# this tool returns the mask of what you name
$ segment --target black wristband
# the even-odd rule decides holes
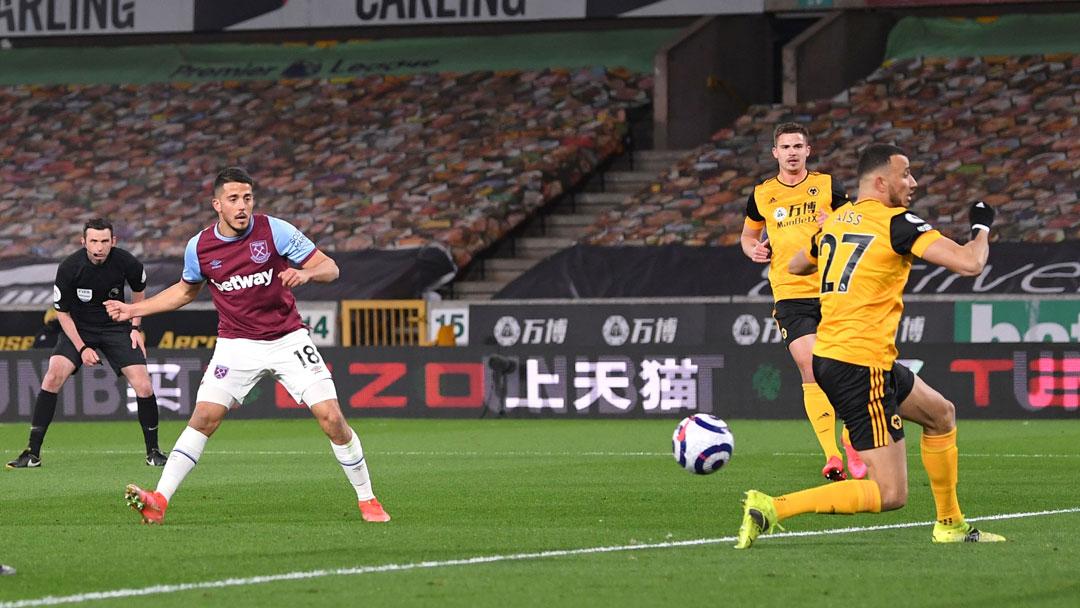
[[[80,356],[86,349],[92,348],[88,345],[88,344],[84,344],[84,346],[80,348],[78,352]]]

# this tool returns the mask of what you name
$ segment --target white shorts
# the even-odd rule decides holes
[[[302,328],[275,340],[257,340],[238,338],[219,338],[197,393],[196,402],[218,403],[228,407],[233,407],[243,402],[250,390],[265,376],[275,377],[297,402],[304,402],[309,407],[324,400],[337,398],[331,374],[319,352],[313,343],[306,328]]]

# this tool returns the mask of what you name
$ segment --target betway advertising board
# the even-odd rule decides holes
[[[1080,342],[1080,299],[1074,300],[1042,300],[959,302],[955,304],[955,341],[960,342],[973,342],[977,343],[996,342]]]
[[[469,347],[320,349],[334,375],[339,399],[348,417],[580,417],[679,418],[698,411],[734,419],[803,419],[801,380],[787,353],[779,346],[758,344],[735,350],[729,347],[656,345],[614,348],[552,346],[509,349]],[[911,345],[901,348],[901,361],[956,404],[959,419],[1074,419],[1080,417],[1080,346],[1061,344],[993,344]],[[116,420],[136,417],[135,393],[105,365],[82,369],[65,384],[58,399],[57,420]],[[192,412],[196,391],[211,354],[207,349],[181,351],[151,350],[148,366],[164,419],[187,419]],[[34,401],[49,361],[47,351],[0,352],[0,423],[29,423]],[[310,417],[306,407],[296,403],[278,383],[268,378],[259,384],[229,417],[250,418]]]
[[[760,13],[764,11],[764,0],[559,0],[250,0],[241,1],[214,0],[3,0],[0,4],[0,36],[43,36],[204,32],[208,31],[387,26],[483,22],[503,22],[569,19]]]

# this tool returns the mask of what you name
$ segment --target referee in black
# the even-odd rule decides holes
[[[117,376],[123,374],[136,393],[138,407],[138,418],[143,431],[147,466],[164,466],[167,457],[159,451],[157,432],[159,419],[158,406],[146,365],[146,351],[139,318],[123,322],[112,322],[103,305],[104,300],[123,300],[126,282],[132,291],[132,301],[137,302],[145,298],[146,276],[142,263],[126,250],[117,247],[112,225],[107,219],[94,218],[84,225],[81,249],[68,257],[58,266],[54,289],[54,306],[62,328],[34,406],[28,447],[5,467],[11,469],[41,467],[40,451],[46,433],[55,413],[58,394],[67,379],[83,365],[93,366],[102,363],[98,351],[105,355]]]

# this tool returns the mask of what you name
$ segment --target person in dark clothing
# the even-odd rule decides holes
[[[55,309],[51,307],[46,310],[43,320],[43,325],[35,338],[33,348],[37,349],[54,348],[62,331],[57,313]]]
[[[143,431],[147,466],[163,466],[168,458],[159,450],[157,433],[159,417],[158,406],[146,365],[146,351],[139,318],[121,322],[112,321],[105,309],[104,301],[124,299],[125,283],[132,289],[132,302],[145,299],[146,276],[142,263],[127,251],[117,247],[112,224],[105,219],[95,218],[85,223],[82,240],[83,248],[68,257],[58,266],[54,290],[54,309],[61,329],[33,410],[28,447],[5,466],[10,469],[41,467],[41,447],[56,410],[57,396],[67,379],[83,365],[94,366],[102,362],[99,352],[104,355],[117,375],[123,375],[135,391],[138,408],[138,418]]]

